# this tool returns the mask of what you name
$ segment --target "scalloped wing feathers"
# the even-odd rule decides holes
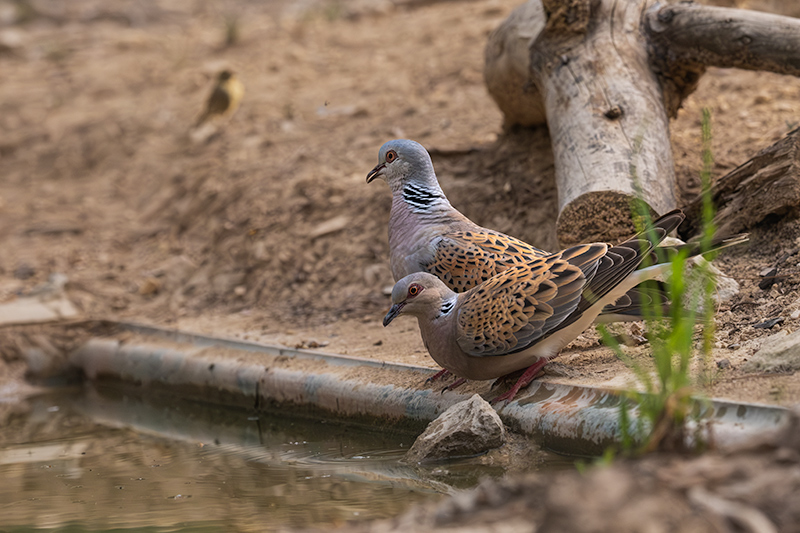
[[[459,310],[457,318],[457,343],[464,352],[474,356],[500,356],[522,351],[550,334],[575,322],[590,308],[629,276],[650,254],[660,241],[684,219],[681,211],[673,211],[659,218],[652,229],[639,234],[619,245],[611,247],[598,243],[580,245],[509,268],[487,281],[469,295]]]
[[[490,356],[505,355],[523,350],[560,326],[577,308],[588,279],[594,276],[598,264],[608,249],[606,244],[588,244],[574,247],[546,257],[537,259],[527,264],[511,267],[488,281],[472,292],[460,308],[457,319],[457,343],[465,353],[475,356]]]
[[[456,292],[464,292],[481,284],[498,274],[516,265],[521,265],[548,255],[547,253],[519,240],[509,236],[489,231],[477,230],[444,233],[434,241],[434,255],[430,261],[423,265],[424,270],[440,278],[449,287]]]

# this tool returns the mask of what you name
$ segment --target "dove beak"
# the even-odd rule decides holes
[[[392,305],[392,306],[386,315],[383,320],[383,326],[385,327],[389,325],[401,312],[406,303],[407,302],[402,302],[397,304]]]
[[[385,163],[380,163],[373,168],[368,174],[366,178],[367,183],[369,183],[379,176],[385,167]]]

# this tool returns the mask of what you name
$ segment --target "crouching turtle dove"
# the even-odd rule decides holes
[[[493,379],[527,368],[509,392],[496,398],[494,402],[513,399],[519,389],[529,384],[548,361],[592,324],[605,306],[616,301],[631,288],[664,272],[671,266],[669,261],[659,262],[653,248],[684,219],[683,213],[676,210],[659,218],[653,229],[643,232],[616,246],[599,243],[579,245],[513,266],[466,292],[456,293],[437,277],[427,272],[412,273],[401,279],[393,288],[391,308],[383,320],[385,326],[401,314],[417,316],[423,341],[431,356],[437,363],[459,377],[478,380]],[[714,250],[744,241],[746,236],[740,235],[713,243]],[[672,255],[681,248],[688,248],[690,256],[701,252],[693,244],[679,247],[658,249]],[[639,268],[646,257],[650,265]]]

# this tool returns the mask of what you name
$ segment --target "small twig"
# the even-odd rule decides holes
[[[729,381],[739,380],[744,379],[761,378],[774,377],[777,375],[784,375],[789,376],[794,374],[794,372],[790,373],[771,373],[764,372],[760,373],[753,373],[747,374],[740,376],[736,376],[728,378]]]
[[[730,501],[710,492],[703,487],[697,486],[689,489],[687,495],[690,502],[722,518],[727,522],[731,522],[746,531],[754,533],[777,533],[778,529],[761,511],[740,501]]]
[[[787,260],[792,256],[796,254],[800,251],[800,247],[795,247],[785,253],[778,259],[773,263],[773,267],[776,267]]]

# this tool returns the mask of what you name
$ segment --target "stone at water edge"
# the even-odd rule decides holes
[[[718,304],[728,301],[740,292],[740,286],[738,282],[723,272],[712,263],[700,256],[696,256],[688,260],[689,266],[686,268],[691,268],[702,263],[715,278],[716,284],[712,299]],[[662,242],[661,246],[679,246],[687,244],[680,239],[673,237],[666,237]],[[687,293],[691,294],[699,291],[701,288],[697,283],[692,287],[688,288]],[[698,311],[702,310],[702,301],[701,307]]]
[[[470,399],[451,406],[432,422],[416,440],[403,459],[406,463],[418,463],[456,457],[465,457],[478,455],[499,447],[506,442],[506,432],[502,421],[492,406],[476,393]]]
[[[789,334],[783,331],[767,338],[759,349],[743,366],[743,370],[749,372],[787,372],[800,369],[800,331]]]

